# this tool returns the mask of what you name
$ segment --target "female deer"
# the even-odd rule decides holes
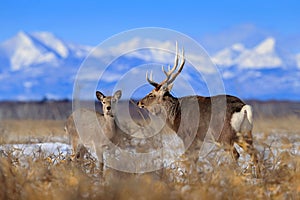
[[[97,90],[96,96],[98,100],[102,103],[102,108],[103,114],[90,110],[83,108],[75,111],[68,117],[65,128],[66,131],[69,136],[69,139],[73,149],[73,153],[75,154],[77,158],[81,158],[86,152],[85,146],[92,146],[96,151],[100,161],[102,160],[103,147],[109,144],[111,139],[116,134],[115,113],[112,104],[115,104],[121,98],[122,92],[119,90],[114,93],[114,96],[106,96]]]

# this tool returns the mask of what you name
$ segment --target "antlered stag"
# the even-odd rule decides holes
[[[252,108],[237,97],[228,95],[219,95],[210,97],[196,96],[188,96],[180,98],[176,98],[170,93],[174,82],[176,78],[181,72],[185,63],[184,50],[182,50],[182,55],[178,56],[178,49],[176,43],[176,55],[173,67],[166,72],[163,66],[162,69],[167,78],[160,83],[154,82],[151,75],[149,79],[147,72],[146,77],[147,81],[155,88],[137,103],[139,107],[147,109],[151,114],[164,116],[167,125],[174,130],[183,141],[188,151],[192,152],[199,151],[201,142],[204,141],[206,134],[210,134],[216,142],[218,142],[228,147],[236,161],[240,156],[238,152],[234,147],[234,143],[238,144],[245,151],[251,155],[252,164],[256,167],[258,163],[256,152],[253,146],[252,129],[252,125],[253,121],[252,116]],[[179,57],[181,57],[181,63],[176,73]]]
[[[114,114],[115,114],[112,104],[117,102],[121,98],[122,92],[119,90],[114,93],[114,96],[106,96],[97,90],[96,96],[98,100],[102,103],[103,114],[87,109],[83,108],[75,111],[68,117],[65,127],[65,129],[69,137],[69,139],[73,149],[73,153],[78,157],[82,157],[86,150],[84,146],[85,144],[94,146],[100,161],[102,160],[103,147],[109,144],[111,139],[113,138],[116,132],[116,125],[115,118]]]

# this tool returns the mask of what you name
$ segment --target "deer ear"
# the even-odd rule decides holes
[[[113,96],[114,99],[119,100],[120,99],[122,95],[122,92],[123,91],[119,90],[115,92]]]
[[[105,95],[99,91],[96,91],[96,96],[99,101],[102,101],[105,97]]]

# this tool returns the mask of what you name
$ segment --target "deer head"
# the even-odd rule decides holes
[[[104,116],[109,116],[113,117],[114,116],[114,112],[112,108],[112,105],[116,103],[121,98],[122,94],[121,90],[119,90],[115,92],[113,96],[106,96],[102,93],[100,91],[96,91],[96,96],[98,100],[102,103],[102,108]]]
[[[171,69],[169,65],[168,71],[165,71],[165,70],[164,66],[162,66],[162,70],[166,76],[166,78],[160,83],[154,82],[153,80],[152,71],[149,79],[148,75],[148,71],[146,74],[146,79],[154,88],[151,92],[138,102],[138,106],[142,108],[145,108],[153,114],[155,115],[159,114],[162,110],[163,107],[169,113],[169,109],[173,108],[174,103],[176,103],[177,98],[173,97],[170,92],[172,88],[174,82],[176,78],[181,72],[185,63],[184,52],[182,49],[181,62],[177,71],[176,70],[179,62],[178,47],[176,42],[176,54],[174,62],[174,65]]]

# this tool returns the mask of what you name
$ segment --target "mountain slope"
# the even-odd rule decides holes
[[[71,94],[74,78],[81,62],[89,52],[90,47],[68,44],[55,37],[53,34],[44,32],[29,34],[21,31],[15,36],[0,44],[0,57],[1,63],[0,68],[1,72],[0,77],[0,82],[2,86],[0,90],[1,94],[0,99],[35,100],[33,99],[52,98],[71,98]]]
[[[44,98],[59,99],[72,98],[73,86],[77,71],[86,57],[91,51],[93,47],[71,43],[65,41],[48,32],[43,32],[27,33],[20,31],[16,35],[0,44],[0,100],[39,100]],[[283,54],[280,47],[275,37],[268,36],[253,45],[241,42],[235,43],[228,46],[215,52],[212,57],[212,61],[217,65],[221,73],[223,79],[226,92],[230,94],[249,99],[283,99],[300,100],[300,53],[292,54]],[[110,65],[112,65],[102,78],[101,87],[111,92],[117,80],[129,71],[132,70],[132,66],[145,65],[153,60],[155,52],[151,52],[147,54],[141,51],[135,54],[121,56]],[[99,69],[101,62],[110,56],[117,54],[122,50],[117,46],[107,51],[100,49],[92,54],[93,58],[89,60],[88,69],[82,78],[86,78],[86,82],[97,80],[102,69]],[[187,66],[181,74],[196,88],[196,93],[200,95],[209,95],[208,90],[205,86],[205,81]],[[184,86],[179,79],[175,85],[176,95],[185,95],[186,90],[183,91]],[[125,41],[121,44],[123,48],[141,42],[150,42],[147,40],[137,39],[132,41]],[[169,42],[164,42],[156,41],[156,44],[169,46]],[[128,79],[128,84],[136,84],[135,80]],[[137,71],[134,73],[144,73],[138,76],[143,78],[145,71]],[[162,73],[158,72],[154,74],[158,76]],[[159,59],[169,58],[160,56]],[[170,63],[166,60],[164,64]],[[140,95],[144,95],[144,90]],[[126,89],[125,84],[123,89]]]
[[[269,37],[256,46],[250,49],[245,48],[243,44],[235,44],[228,48],[223,49],[215,54],[212,59],[217,65],[226,66],[231,66],[236,65],[240,68],[250,68],[254,69],[267,68],[274,68],[281,67],[283,64],[282,59],[277,55],[275,47],[276,42],[274,38]]]
[[[280,54],[280,49],[276,44],[276,39],[272,37],[268,37],[259,43],[251,48],[245,48],[243,44],[235,44],[228,48],[221,50],[214,55],[212,59],[219,67],[224,79],[224,82],[228,93],[235,94],[244,98],[271,99],[300,99],[300,72],[298,67],[297,69],[297,56],[287,55]]]

